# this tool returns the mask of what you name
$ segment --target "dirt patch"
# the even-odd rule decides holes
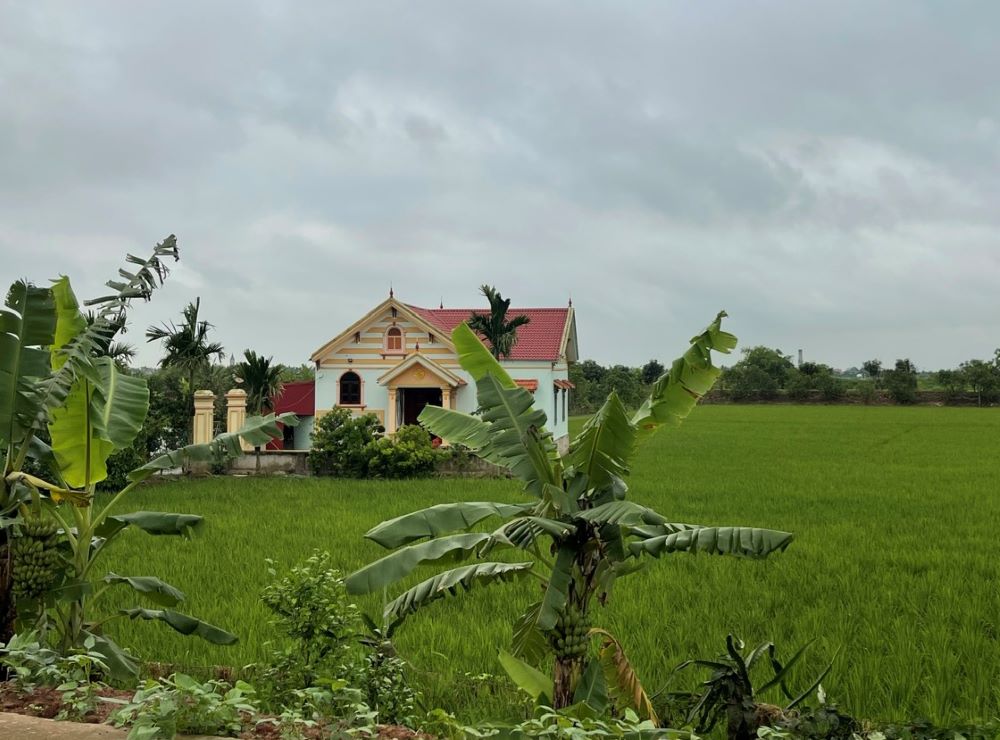
[[[103,725],[120,704],[113,702],[100,702],[95,710],[84,717],[73,722],[33,724],[29,722],[18,722],[16,715],[47,720],[54,720],[62,708],[62,699],[60,693],[51,687],[39,687],[30,692],[20,692],[9,684],[0,684],[0,712],[8,714],[6,718],[0,714],[0,737],[35,738],[54,738],[125,737],[105,724],[96,735],[79,734],[80,724]],[[259,722],[267,717],[258,717],[255,723],[247,722],[247,726],[239,737],[245,740],[278,740],[281,731],[275,723]],[[384,740],[433,740],[432,736],[416,732],[409,728],[397,726],[379,727],[377,738]],[[105,688],[98,693],[101,697],[128,701],[132,698],[133,692]],[[321,724],[304,730],[303,735],[311,740],[328,737],[330,728]],[[102,734],[104,730],[114,734]]]
[[[9,685],[0,685],[0,711],[48,719],[54,719],[62,708],[61,694],[51,687],[38,687],[34,691],[26,693],[18,691]],[[85,723],[98,724],[106,722],[108,717],[119,705],[115,703],[101,701],[95,710],[77,721]],[[129,700],[134,693],[105,688],[98,693],[100,697]]]

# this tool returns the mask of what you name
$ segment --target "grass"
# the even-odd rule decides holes
[[[620,636],[649,689],[660,689],[671,679],[673,667],[687,658],[715,656],[731,631],[752,643],[772,639],[786,657],[808,640],[817,639],[798,677],[803,684],[838,652],[835,668],[824,684],[830,697],[855,715],[889,720],[922,717],[942,722],[1000,715],[1000,600],[997,556],[1000,413],[985,409],[829,407],[707,406],[697,409],[682,428],[659,433],[638,455],[630,481],[631,496],[677,521],[774,527],[797,533],[789,551],[766,561],[680,556],[650,563],[649,568],[618,583],[608,609],[598,611],[596,620]],[[176,635],[160,624],[119,624],[118,635],[144,658],[190,665],[243,665],[263,659],[274,636],[257,596],[268,579],[265,557],[287,567],[316,548],[331,550],[346,572],[380,555],[378,547],[362,539],[363,532],[379,521],[420,507],[455,500],[518,500],[515,482],[428,480],[401,482],[269,479],[215,479],[147,487],[130,498],[128,508],[201,513],[207,518],[206,536],[192,543],[129,532],[105,564],[118,573],[161,576],[188,593],[187,611],[240,634],[240,644],[225,649]],[[410,619],[399,633],[399,649],[412,663],[429,705],[441,705],[469,719],[508,717],[521,711],[496,661],[496,650],[509,644],[511,621],[536,594],[531,586],[504,585],[438,603]],[[671,688],[693,686],[698,675],[675,676]],[[374,613],[382,602],[374,598],[359,603]]]

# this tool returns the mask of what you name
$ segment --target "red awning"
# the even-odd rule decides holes
[[[554,382],[555,387],[559,388],[564,390],[575,389],[575,385],[571,381],[560,379],[556,379]]]
[[[538,389],[538,383],[537,379],[514,379],[514,382],[519,386],[533,393]]]

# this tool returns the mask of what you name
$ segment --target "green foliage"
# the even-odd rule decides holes
[[[640,502],[681,522],[725,522],[727,517],[746,524],[784,523],[789,531],[823,534],[798,538],[784,556],[766,561],[672,556],[614,584],[608,608],[593,604],[589,618],[620,636],[636,671],[652,694],[668,681],[672,668],[687,658],[715,655],[729,630],[745,636],[751,647],[773,634],[780,652],[821,635],[797,666],[794,689],[821,671],[839,645],[844,652],[823,686],[856,716],[886,718],[925,717],[942,724],[960,717],[1000,717],[1000,697],[991,690],[1000,671],[1000,651],[994,650],[1000,594],[994,586],[996,522],[1000,516],[1000,498],[983,495],[983,481],[1000,478],[1000,458],[991,452],[1000,433],[1000,415],[971,408],[757,405],[699,406],[678,434],[661,434],[639,448],[627,483]],[[103,565],[123,574],[157,573],[188,594],[192,613],[224,627],[238,614],[240,643],[230,648],[177,638],[170,630],[119,621],[109,624],[109,635],[142,649],[142,658],[186,665],[243,665],[266,661],[272,634],[258,596],[268,578],[263,568],[243,567],[260,560],[260,521],[267,522],[267,551],[282,564],[306,558],[317,542],[330,543],[336,564],[347,574],[390,552],[356,535],[385,518],[445,501],[490,500],[510,506],[531,501],[517,481],[448,479],[386,480],[217,478],[148,486],[132,492],[123,503],[131,509],[167,508],[204,514],[206,535],[193,547],[180,538],[159,538],[154,548],[137,532],[116,543]],[[512,652],[512,623],[543,597],[533,578],[439,601],[409,617],[394,637],[430,707],[442,706],[466,721],[517,719],[524,703],[496,661],[500,647]],[[360,608],[375,615],[384,607],[382,587],[365,596],[352,597]],[[439,569],[431,562],[388,591],[388,598]],[[670,682],[673,690],[694,690],[701,677],[690,669]],[[481,519],[470,532],[493,533],[504,520]],[[948,535],[927,545],[926,533],[947,522]],[[110,611],[131,594],[109,593],[103,607]],[[830,619],[831,594],[848,618]],[[472,681],[465,674],[502,674],[500,679]],[[495,551],[496,559],[511,559],[521,550]],[[573,419],[570,431],[575,434],[583,420]]]
[[[312,433],[312,445],[309,455],[309,464],[315,474],[359,478],[365,477],[368,470],[369,448],[381,430],[377,417],[372,414],[353,416],[349,410],[337,407],[323,416],[316,424]]]
[[[283,366],[279,364],[272,364],[274,358],[261,356],[249,349],[244,351],[244,359],[235,366],[236,380],[247,394],[247,410],[250,414],[259,415],[270,409],[271,398],[279,394],[282,387]]]
[[[987,362],[980,360],[970,360],[961,364],[960,372],[965,384],[977,395],[977,405],[981,406],[985,403],[989,404],[997,400],[1000,395],[1000,369],[995,362]]]
[[[332,565],[330,553],[315,551],[306,561],[291,568],[284,576],[278,577],[272,561],[268,561],[268,572],[275,579],[262,591],[261,600],[273,615],[273,623],[291,641],[282,649],[275,651],[260,673],[269,705],[277,706],[287,701],[294,691],[318,685],[319,680],[349,678],[355,671],[352,649],[361,626],[360,615],[356,606],[348,600],[341,575]]]
[[[392,435],[379,438],[366,445],[367,473],[369,477],[382,478],[410,478],[428,475],[433,472],[437,456],[427,431],[418,425],[403,425]]]
[[[734,368],[756,368],[764,372],[774,383],[776,387],[783,388],[788,377],[794,367],[790,356],[786,355],[779,349],[773,349],[763,346],[746,347],[741,351],[742,357],[734,366]]]
[[[262,592],[262,601],[273,614],[273,622],[289,640],[282,648],[274,650],[268,660],[257,668],[265,704],[276,712],[301,705],[303,701],[328,704],[325,717],[340,717],[346,711],[362,716],[371,708],[382,722],[403,722],[412,718],[417,697],[406,680],[404,662],[398,657],[391,639],[391,630],[378,628],[348,599],[340,573],[333,567],[330,553],[315,551],[309,558],[278,577],[270,560],[269,572],[274,579]],[[332,693],[324,699],[313,693],[316,689]]]
[[[517,340],[517,329],[531,321],[526,315],[519,315],[508,319],[507,314],[510,304],[510,299],[503,299],[501,295],[494,287],[483,284],[480,289],[483,296],[487,298],[490,308],[488,313],[473,312],[467,320],[469,328],[481,335],[487,342],[494,357],[498,359],[502,357],[509,357]]]
[[[613,391],[627,408],[634,409],[641,404],[650,387],[664,372],[663,366],[657,361],[651,361],[640,369],[617,365],[605,368],[591,359],[570,365],[569,378],[576,387],[570,394],[571,412],[575,414],[592,413],[602,406],[605,400]],[[659,370],[658,374],[647,380],[647,375],[651,376],[655,370]]]
[[[693,724],[697,732],[710,732],[724,716],[728,724],[727,735],[733,740],[748,740],[757,736],[757,730],[773,718],[761,710],[760,698],[769,690],[780,689],[785,704],[775,718],[786,715],[816,690],[832,668],[832,661],[808,688],[796,695],[790,692],[786,680],[791,670],[804,655],[808,643],[784,663],[777,659],[775,645],[770,642],[762,643],[748,653],[744,653],[745,644],[730,634],[726,640],[727,651],[714,660],[694,660],[685,662],[678,669],[693,665],[707,669],[712,673],[702,685],[701,695],[696,695],[686,721]],[[765,659],[772,675],[762,684],[755,686],[752,677],[756,663]]]
[[[652,359],[643,366],[640,371],[640,377],[643,384],[650,385],[656,381],[666,370],[660,362],[654,359]]]
[[[864,404],[868,405],[872,403],[877,399],[878,393],[874,380],[866,380],[858,383],[857,388],[858,394]]]
[[[916,369],[908,359],[901,359],[896,361],[894,369],[882,371],[882,382],[885,389],[896,403],[905,405],[914,403],[917,398],[917,380]]]
[[[185,595],[156,578],[120,576],[110,572],[101,580],[94,566],[123,531],[132,526],[152,534],[190,536],[199,517],[142,512],[116,517],[115,506],[138,483],[161,469],[217,453],[238,454],[240,436],[259,442],[277,435],[277,419],[252,417],[238,434],[220,436],[211,445],[193,445],[145,463],[127,473],[129,481],[108,502],[94,503],[97,485],[107,480],[111,453],[133,450],[149,409],[149,389],[143,377],[126,374],[107,355],[110,339],[124,324],[130,299],[148,297],[167,275],[162,259],[177,256],[174,237],[155,247],[150,258],[126,257],[133,271],[119,270],[124,281],[108,281],[113,293],[86,303],[102,307],[87,321],[66,277],[55,281],[46,298],[36,289],[25,292],[15,284],[11,295],[35,296],[31,310],[27,296],[20,302],[18,324],[4,312],[4,325],[25,335],[21,339],[45,340],[48,345],[19,347],[44,352],[50,361],[36,368],[46,375],[31,378],[32,395],[19,395],[22,404],[35,404],[30,427],[17,427],[22,412],[13,411],[6,427],[11,438],[1,440],[6,451],[3,479],[3,510],[19,516],[3,522],[8,536],[14,535],[9,547],[15,569],[11,579],[18,620],[23,627],[38,629],[41,639],[68,655],[84,646],[101,655],[109,672],[116,677],[137,673],[135,661],[102,631],[110,619],[125,618],[162,621],[183,634],[196,634],[216,644],[232,644],[236,637],[212,625],[171,609],[125,608],[96,620],[94,605],[109,590],[124,585],[161,606],[174,607]],[[30,458],[47,479],[24,471],[24,463]],[[51,448],[39,438],[52,439]]]
[[[234,687],[220,681],[212,680],[202,683],[183,673],[176,673],[157,681],[148,680],[136,691],[131,700],[112,714],[111,721],[116,727],[130,726],[129,740],[169,740],[179,734],[193,734],[219,736],[236,736],[243,728],[244,724],[252,722],[258,711],[254,699],[254,690],[249,684],[238,680]]]
[[[570,453],[560,458],[545,425],[546,417],[524,389],[517,387],[466,325],[459,325],[452,334],[463,368],[476,379],[480,418],[437,410],[421,414],[420,421],[446,440],[474,446],[483,457],[510,470],[534,500],[527,512],[491,503],[442,504],[385,522],[369,531],[367,537],[391,549],[428,536],[446,535],[405,547],[354,573],[346,582],[351,593],[364,593],[402,579],[422,562],[460,559],[474,555],[482,561],[441,572],[404,592],[384,607],[383,620],[394,625],[432,602],[477,586],[484,587],[531,575],[543,583],[544,597],[516,621],[515,649],[535,656],[546,643],[555,653],[552,704],[561,709],[570,705],[583,675],[588,636],[602,634],[602,659],[606,659],[620,699],[629,699],[651,718],[656,717],[617,640],[602,630],[580,633],[593,601],[606,602],[615,579],[637,570],[644,555],[691,552],[762,557],[788,546],[791,534],[748,528],[716,528],[673,524],[652,510],[624,500],[627,489],[622,477],[627,471],[636,443],[665,424],[678,424],[711,387],[720,372],[712,363],[711,351],[730,352],[737,338],[721,329],[722,313],[701,333],[693,338],[687,351],[653,385],[648,397],[631,418],[614,392],[573,443]],[[465,529],[489,515],[516,516],[489,535],[476,533],[449,535],[451,528]],[[495,549],[516,548],[524,562],[483,562]],[[556,555],[551,562],[542,553]]]
[[[846,394],[847,384],[834,376],[831,368],[825,365],[814,363],[804,363],[801,368],[790,370],[785,381],[785,389],[789,398],[800,401],[809,400],[815,391],[822,400],[830,402],[840,401]]]
[[[762,368],[753,366],[742,366],[738,364],[726,372],[724,383],[733,400],[769,400],[775,397],[779,388],[779,381]]]

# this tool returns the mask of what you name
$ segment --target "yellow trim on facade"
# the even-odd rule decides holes
[[[335,337],[316,350],[310,357],[311,361],[321,360],[325,356],[338,349],[340,344],[353,340],[353,335],[360,331],[370,331],[369,327],[380,325],[370,323],[377,319],[380,324],[387,319],[381,317],[381,312],[386,312],[393,308],[397,309],[397,318],[401,316],[406,321],[410,322],[423,331],[433,335],[437,338],[441,332],[437,328],[425,321],[405,305],[394,298],[388,298],[365,315],[340,334]],[[440,340],[442,344],[454,351],[449,337],[441,336]],[[387,327],[391,325],[391,319],[388,319]]]
[[[407,381],[420,387],[439,387],[442,383],[434,383],[419,375],[421,369],[436,377],[448,387],[454,388],[467,384],[463,379],[419,353],[415,353],[394,368],[378,378],[378,384],[387,386],[391,389],[406,385]]]

